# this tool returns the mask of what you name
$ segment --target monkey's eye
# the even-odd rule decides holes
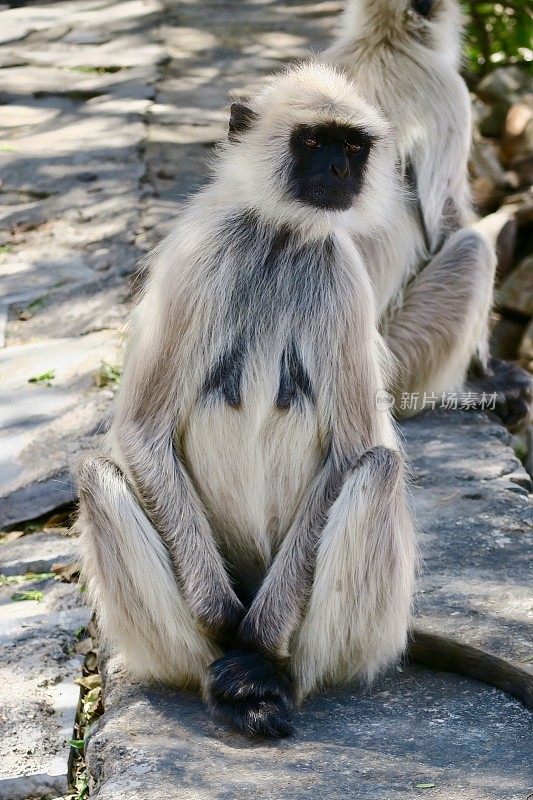
[[[362,143],[346,143],[345,146],[346,153],[349,155],[357,155],[361,154],[364,149]]]
[[[415,12],[424,17],[429,17],[432,9],[433,4],[433,0],[412,0],[412,6]]]
[[[316,149],[320,146],[318,140],[313,134],[307,134],[302,139],[304,146],[310,149]]]

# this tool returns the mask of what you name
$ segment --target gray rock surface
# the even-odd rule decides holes
[[[41,573],[50,572],[52,565],[66,565],[76,560],[75,545],[75,539],[64,535],[49,533],[35,533],[10,542],[0,542],[0,574],[5,576],[24,575],[28,573]]]
[[[0,11],[2,74],[0,98],[4,111],[0,120],[0,337],[3,348],[0,353],[0,528],[41,514],[74,498],[70,468],[81,450],[95,443],[93,433],[102,431],[114,393],[96,386],[93,378],[102,360],[117,361],[117,333],[127,313],[128,280],[146,247],[138,239],[146,168],[143,158],[146,123],[158,66],[167,56],[156,39],[158,0],[113,1],[102,6],[90,0],[71,2],[34,4]],[[56,374],[51,386],[28,383],[28,379],[52,369]]]
[[[272,800],[296,800],[366,798],[370,800],[405,800],[425,796],[442,800],[525,800],[531,788],[530,714],[519,703],[494,689],[461,677],[404,666],[385,676],[370,690],[334,690],[309,700],[296,715],[297,734],[293,739],[271,744],[251,742],[211,721],[198,699],[186,694],[137,685],[128,680],[117,658],[105,666],[105,713],[93,733],[86,753],[98,800],[235,800],[242,797],[263,797]],[[414,474],[414,499],[421,530],[422,567],[417,604],[417,619],[428,628],[453,634],[531,668],[532,532],[533,509],[527,494],[529,479],[510,449],[508,436],[501,427],[478,414],[452,411],[449,415],[431,413],[405,423],[404,431]]]
[[[68,786],[69,740],[72,736],[79,695],[79,689],[73,679],[80,675],[83,657],[75,654],[76,630],[89,624],[90,614],[82,601],[79,586],[48,579],[0,588],[0,800],[26,800],[31,797],[54,797],[66,793]],[[15,592],[43,591],[42,601],[26,600],[16,602],[12,599]],[[33,545],[37,555],[44,542],[41,538]],[[0,545],[0,560],[4,550],[9,545]],[[49,546],[43,546],[43,557]]]

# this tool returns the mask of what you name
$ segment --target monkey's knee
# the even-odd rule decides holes
[[[460,272],[467,271],[468,277],[472,280],[486,279],[492,287],[496,265],[496,254],[494,248],[485,236],[478,231],[470,228],[464,228],[453,234],[447,242],[443,250],[443,255],[450,263],[451,269]]]
[[[403,461],[398,451],[382,445],[378,445],[365,451],[357,460],[353,466],[352,470],[364,469],[379,478],[389,478],[399,473],[402,468]]]

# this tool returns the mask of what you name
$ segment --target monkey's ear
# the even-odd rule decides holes
[[[231,104],[230,115],[228,137],[230,141],[239,141],[239,134],[249,129],[258,116],[252,109],[241,103],[236,103]]]

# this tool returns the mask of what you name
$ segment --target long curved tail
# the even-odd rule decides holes
[[[520,700],[527,709],[533,709],[533,674],[512,664],[506,660],[490,654],[480,649],[441,635],[414,628],[410,631],[407,653],[409,659],[435,671],[446,671],[476,679],[502,690]]]

